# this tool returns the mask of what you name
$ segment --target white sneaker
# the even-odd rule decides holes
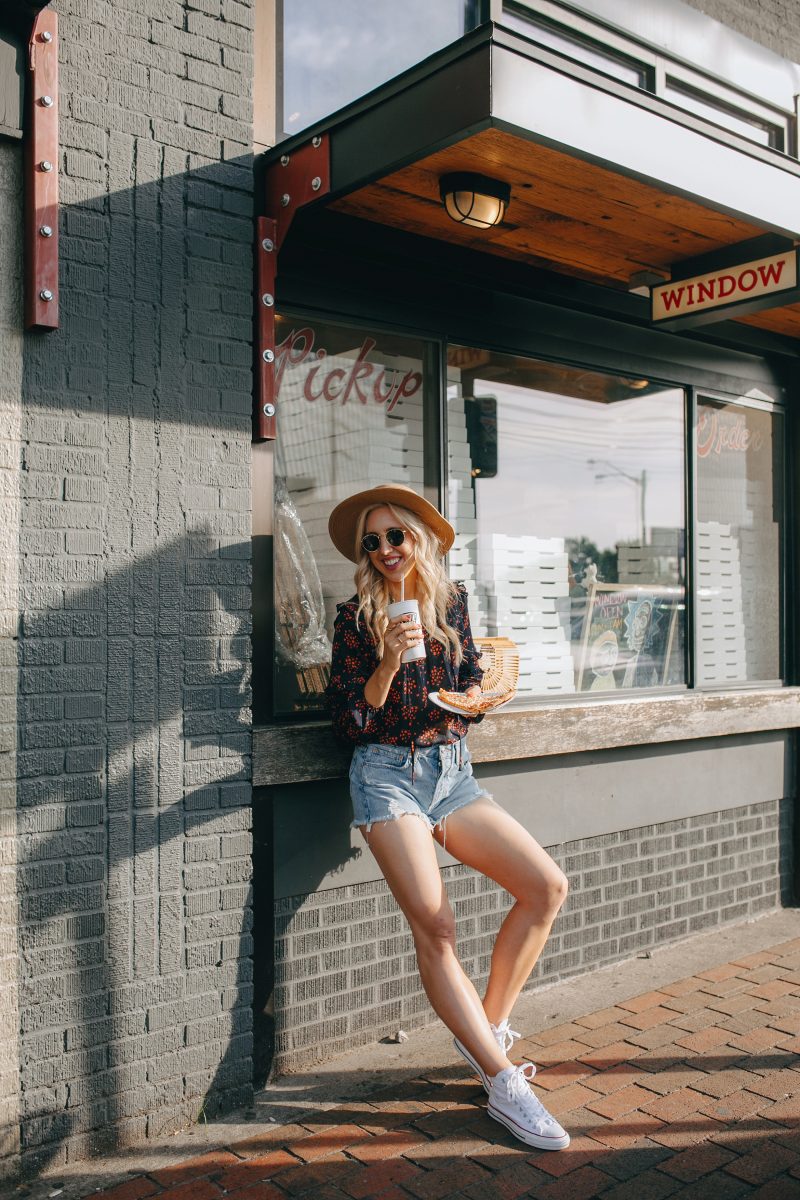
[[[496,1075],[491,1081],[487,1111],[496,1120],[506,1126],[519,1140],[538,1149],[559,1150],[566,1148],[570,1142],[570,1137],[563,1128],[546,1109],[529,1086],[535,1072],[533,1064],[527,1063],[520,1066],[507,1068]]]
[[[514,1041],[521,1037],[520,1033],[511,1029],[507,1019],[496,1026],[490,1022],[490,1027],[500,1050],[507,1055],[513,1046]],[[491,1090],[491,1082],[489,1077],[465,1046],[458,1039],[454,1038],[454,1046],[468,1062],[481,1079],[485,1091],[489,1094]]]

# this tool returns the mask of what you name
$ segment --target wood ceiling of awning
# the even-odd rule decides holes
[[[332,207],[351,215],[616,288],[627,288],[632,275],[647,270],[669,272],[674,263],[743,242],[766,232],[763,227],[709,208],[680,195],[669,194],[649,184],[494,127],[486,129],[335,200]],[[509,182],[513,193],[504,223],[486,232],[452,222],[439,199],[439,177],[452,171],[475,171]],[[765,329],[800,338],[800,304],[763,311],[741,319]]]

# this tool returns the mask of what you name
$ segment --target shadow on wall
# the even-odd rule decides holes
[[[6,1057],[19,1076],[19,1116],[3,1146],[11,1154],[18,1132],[25,1171],[168,1133],[207,1114],[247,1102],[252,1093],[252,962],[250,706],[250,449],[252,328],[252,158],[193,167],[198,157],[142,139],[110,132],[107,156],[93,159],[79,185],[67,179],[61,217],[61,328],[24,337],[21,403],[17,738],[19,1038]]]
[[[180,580],[197,577],[196,536],[135,561],[100,585],[65,592],[63,608],[25,612],[20,646],[18,840],[21,1139],[26,1169],[42,1168],[67,1143],[74,1157],[138,1141],[251,1098],[252,969],[247,612],[231,611],[225,588],[213,582],[182,587]],[[155,624],[142,612],[166,588],[174,601]],[[126,597],[134,617],[125,637],[111,614]],[[196,612],[187,603],[192,587],[203,589],[205,612]],[[216,657],[197,652],[205,640],[218,646]],[[244,542],[230,564],[241,566],[249,548]]]
[[[25,611],[20,636],[18,783],[21,1133],[25,1173],[43,1169],[65,1149],[75,1159],[137,1142],[251,1102],[255,1056],[257,1083],[269,1073],[273,1040],[271,1000],[273,975],[272,810],[268,800],[252,813],[249,761],[248,615],[243,584],[222,581],[241,572],[250,544],[228,544],[224,559],[207,557],[218,536],[200,527],[94,586],[66,590],[62,607]],[[322,876],[352,854],[346,823],[333,844],[315,848],[315,866]],[[257,841],[255,881],[251,856],[251,824]],[[258,919],[257,954],[253,956],[253,911]],[[257,1041],[253,1047],[254,967]],[[130,624],[120,626],[119,613],[127,605]],[[160,615],[153,621],[153,601],[161,596]]]
[[[164,1135],[205,1115],[247,1103],[252,1095],[253,909],[251,746],[251,496],[253,156],[219,163],[112,130],[103,155],[76,154],[67,162],[60,219],[60,329],[24,336],[20,418],[17,729],[17,844],[19,1038],[7,1057],[19,1076],[19,1118],[0,1151],[12,1155],[18,1137],[25,1171]],[[259,808],[258,953],[261,1079],[270,1062],[272,961],[271,810]],[[322,873],[338,866],[339,844],[322,854]]]

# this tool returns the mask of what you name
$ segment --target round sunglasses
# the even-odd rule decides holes
[[[364,535],[361,540],[361,546],[364,551],[368,553],[373,553],[379,550],[381,542],[381,536],[377,533],[372,532]],[[397,528],[389,528],[384,535],[389,546],[396,548],[400,546],[404,543],[406,537],[406,533],[403,529]]]

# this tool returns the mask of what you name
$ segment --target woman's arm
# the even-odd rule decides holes
[[[471,631],[466,589],[463,584],[458,584],[458,604],[457,627],[461,641],[463,655],[458,674],[458,690],[464,692],[468,697],[477,698],[480,694],[484,672],[478,665],[481,655],[474,643]],[[478,723],[483,720],[484,713],[471,716],[465,714],[465,719]]]
[[[330,678],[326,693],[336,735],[343,741],[357,742],[377,731],[377,715],[387,698],[404,650],[422,639],[421,627],[402,617],[390,622],[385,635],[383,659],[375,666],[375,655],[363,631],[357,626],[354,607],[350,603],[341,606],[334,625],[333,649]]]
[[[467,591],[463,584],[458,584],[458,603],[457,626],[461,641],[463,656],[459,669],[458,678],[459,690],[466,691],[474,687],[480,688],[484,674],[483,670],[478,665],[481,655],[474,643],[471,630],[467,599]]]
[[[392,683],[398,669],[393,669],[383,660],[367,680],[363,690],[366,701],[372,707],[378,709],[383,706],[388,696]]]
[[[411,620],[409,616],[405,615],[389,621],[384,636],[383,659],[368,680],[364,688],[364,694],[369,704],[376,708],[382,707],[386,700],[394,678],[400,668],[403,651],[412,647],[424,639],[421,626]]]

